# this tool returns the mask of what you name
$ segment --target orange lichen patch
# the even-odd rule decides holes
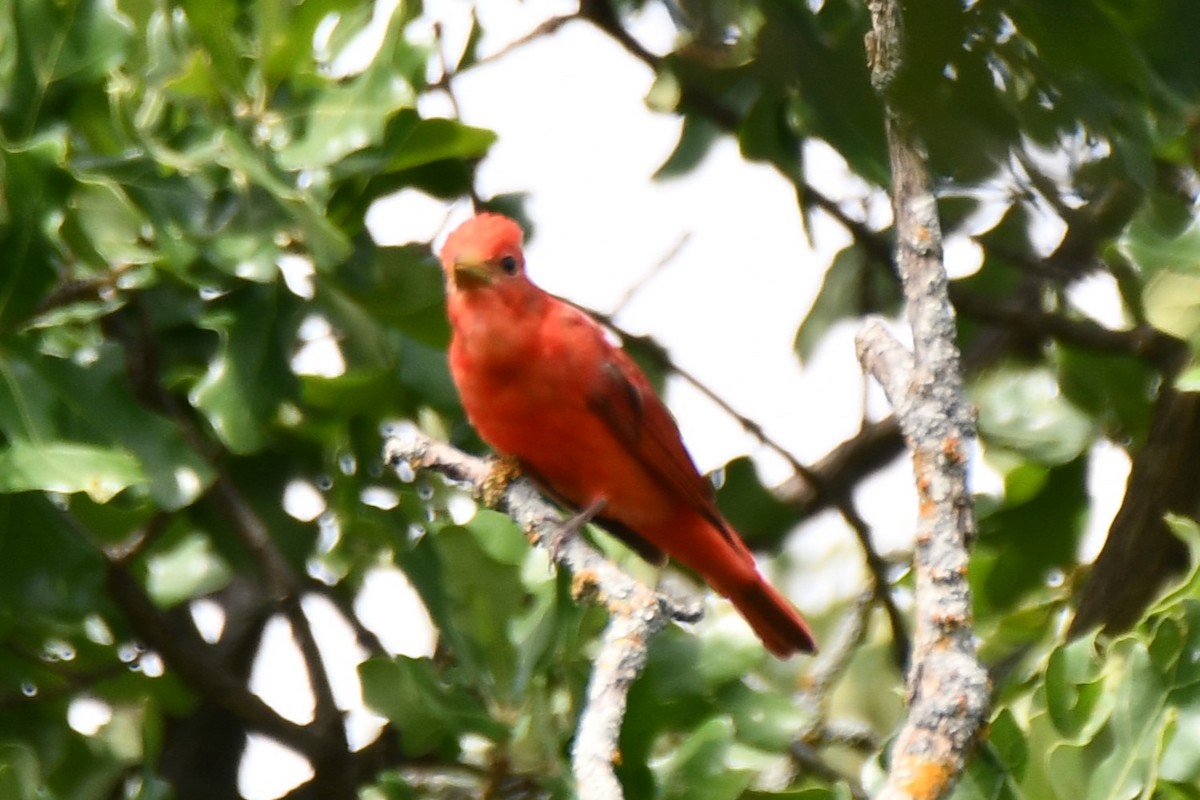
[[[936,517],[937,509],[936,503],[923,493],[922,493],[918,508],[919,516],[923,518]]]
[[[927,249],[934,246],[938,242],[938,238],[927,226],[918,226],[915,231],[915,241],[919,248],[923,249]]]
[[[594,592],[599,583],[599,577],[593,570],[583,569],[576,572],[572,575],[571,590],[572,597],[578,601],[588,596]]]
[[[965,459],[962,451],[961,442],[957,437],[951,436],[942,441],[942,451],[944,456],[953,463],[958,464],[963,463]]]
[[[490,465],[488,474],[479,488],[482,502],[489,508],[494,508],[498,505],[509,485],[522,475],[517,459],[510,456],[502,456]]]
[[[935,800],[943,795],[952,772],[950,766],[941,762],[931,761],[922,757],[909,755],[896,765],[896,772],[901,778],[901,788],[909,796],[918,800]]]

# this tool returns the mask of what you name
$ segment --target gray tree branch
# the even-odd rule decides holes
[[[906,315],[913,332],[914,349],[910,355],[879,323],[868,324],[858,337],[858,354],[865,368],[881,383],[897,414],[906,443],[912,452],[919,507],[914,555],[917,606],[913,658],[909,674],[909,714],[891,750],[888,778],[878,798],[930,800],[945,796],[957,783],[989,709],[990,681],[975,652],[967,568],[967,545],[974,533],[974,518],[966,478],[966,445],[974,436],[973,415],[965,398],[959,356],[955,342],[955,321],[942,254],[940,226],[930,176],[918,138],[904,114],[887,101],[890,87],[903,65],[904,29],[898,0],[867,0],[873,23],[867,43],[873,82],[887,104],[886,123],[897,246],[897,263],[904,287]]]
[[[645,666],[649,642],[671,619],[694,621],[700,617],[699,607],[684,608],[625,574],[580,536],[557,537],[564,519],[557,509],[541,497],[528,481],[521,479],[506,483],[494,465],[422,435],[389,439],[385,442],[384,461],[393,466],[404,464],[435,471],[455,481],[466,483],[484,503],[513,518],[534,544],[547,547],[556,563],[573,574],[573,595],[595,599],[608,609],[610,616],[593,669],[572,752],[572,761],[578,797],[582,800],[619,800],[624,796],[613,767],[618,759],[617,741],[630,687]]]

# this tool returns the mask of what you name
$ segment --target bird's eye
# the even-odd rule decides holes
[[[516,273],[518,268],[518,262],[515,256],[507,255],[500,260],[500,265],[507,274],[512,275]]]

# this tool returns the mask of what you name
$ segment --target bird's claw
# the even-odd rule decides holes
[[[607,506],[607,501],[601,498],[562,522],[545,540],[545,545],[552,561],[557,564],[563,546],[568,538],[576,534]]]

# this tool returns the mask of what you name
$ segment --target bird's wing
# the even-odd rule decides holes
[[[636,455],[638,460],[664,488],[711,522],[736,549],[743,552],[744,546],[717,509],[711,484],[700,474],[684,446],[676,422],[655,392],[642,371],[628,355],[603,340],[603,332],[597,329],[604,353],[588,394],[588,404],[624,447]]]

